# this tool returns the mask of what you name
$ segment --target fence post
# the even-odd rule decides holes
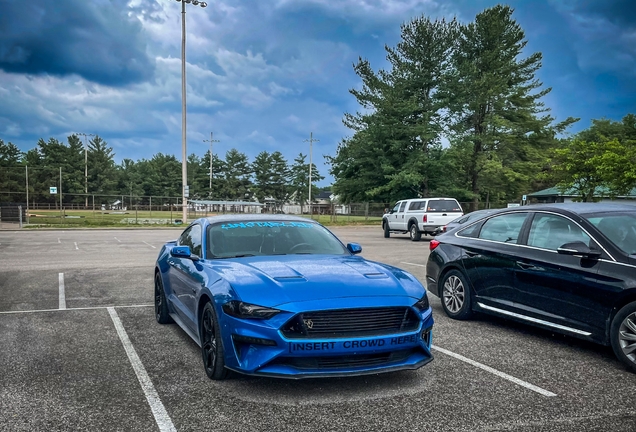
[[[365,221],[368,221],[368,216],[369,204],[367,201],[365,204]]]
[[[19,218],[19,228],[21,229],[23,228],[22,211],[22,205],[18,206]]]

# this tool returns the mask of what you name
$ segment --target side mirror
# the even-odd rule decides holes
[[[580,241],[565,243],[556,250],[560,254],[585,257],[586,258],[597,258],[601,256],[601,251],[597,250],[590,249],[586,244]]]
[[[189,246],[176,246],[171,249],[170,255],[174,257],[185,258],[191,258],[192,256]]]
[[[362,248],[359,244],[355,243],[348,243],[346,247],[352,254],[358,254],[362,252]]]

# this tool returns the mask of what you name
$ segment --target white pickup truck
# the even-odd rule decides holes
[[[438,228],[463,215],[463,210],[455,198],[419,198],[398,201],[391,211],[383,215],[382,226],[385,238],[389,238],[391,233],[409,233],[410,237],[412,241],[420,241],[422,234],[433,235],[438,231]]]

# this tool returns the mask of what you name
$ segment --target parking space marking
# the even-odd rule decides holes
[[[75,249],[78,250],[79,250],[79,248],[76,241],[75,243],[74,241]]]
[[[120,244],[121,242],[122,241],[117,238],[118,237],[114,237],[116,241],[117,240]]]
[[[142,242],[150,246],[151,246],[151,247],[156,249],[156,247],[145,241]]]
[[[140,304],[136,305],[128,305],[106,306],[78,307],[74,308],[54,309],[30,310],[22,310],[4,311],[0,311],[0,314],[12,314],[31,313],[50,312],[54,312],[62,310],[66,311],[83,310],[90,310],[107,309],[111,307],[120,308],[132,308],[151,307],[155,306],[152,304]]]
[[[433,349],[440,352],[481,369],[533,391],[545,396],[550,397],[558,396],[556,394],[544,389],[512,376],[463,356],[439,347],[437,346],[432,346]]]
[[[113,307],[107,307],[108,311],[115,326],[118,335],[123,345],[134,371],[137,376],[150,407],[158,427],[160,431],[177,431],[164,406],[161,401],[157,392],[153,385],[151,380],[127,335],[122,323]]]
[[[426,265],[413,263],[407,262],[401,262],[401,264],[414,265],[412,266],[426,267]]]
[[[61,310],[66,310],[65,290],[64,277],[64,273],[59,273],[59,309]]]

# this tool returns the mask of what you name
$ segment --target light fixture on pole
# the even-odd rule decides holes
[[[220,140],[214,140],[213,137],[213,132],[210,132],[210,140],[203,140],[203,142],[209,142],[210,144],[210,159],[209,180],[209,184],[210,192],[211,194],[212,186],[213,164],[213,143],[216,142],[220,142]]]
[[[186,63],[185,59],[186,37],[186,20],[185,16],[186,12],[186,3],[190,3],[196,6],[207,7],[207,3],[196,0],[175,0],[182,3],[182,43],[181,47],[182,85],[182,222],[187,223],[187,199],[189,196],[189,188],[187,184],[187,163],[186,140]]]
[[[90,136],[92,137],[96,134],[76,133],[76,135],[80,135],[84,136],[84,142],[85,164],[85,209],[88,205],[88,201],[87,182],[87,137]]]
[[[312,159],[312,146],[313,142],[319,142],[319,140],[315,139],[313,139],[313,132],[310,132],[310,139],[308,140],[304,140],[304,142],[310,142],[309,161],[309,211],[310,217],[312,217],[313,219],[312,208],[311,196],[312,188],[312,164],[313,166]]]

